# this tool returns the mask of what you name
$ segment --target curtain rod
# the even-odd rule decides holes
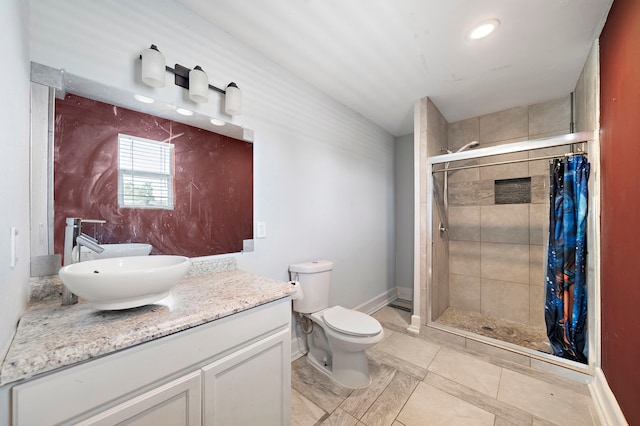
[[[551,155],[531,158],[527,158],[490,163],[484,163],[473,165],[454,167],[440,169],[431,171],[433,173],[446,172],[480,167],[500,165],[530,161],[542,160],[549,159],[553,159],[561,157],[570,157],[576,155],[587,155],[587,152],[577,152],[575,153],[570,153]],[[459,161],[467,161],[465,160],[456,160]]]

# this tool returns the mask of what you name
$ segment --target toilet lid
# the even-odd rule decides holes
[[[342,333],[355,336],[373,336],[377,335],[382,331],[382,327],[378,321],[370,316],[354,310],[344,308],[340,306],[335,306],[328,309],[323,312],[323,318],[326,325],[335,330]]]

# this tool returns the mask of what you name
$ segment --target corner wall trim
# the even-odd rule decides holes
[[[410,287],[397,286],[397,294],[398,298],[410,301],[413,301],[413,289],[414,288]]]
[[[418,315],[412,315],[411,318],[411,323],[407,329],[408,332],[414,334],[419,334],[421,327],[421,317]]]
[[[594,379],[588,385],[591,396],[598,412],[598,414],[603,425],[619,425],[623,426],[628,424],[620,407],[614,395],[609,386],[602,368],[596,368]]]

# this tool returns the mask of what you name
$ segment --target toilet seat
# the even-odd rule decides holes
[[[340,306],[336,306],[326,309],[323,313],[323,320],[326,325],[337,332],[352,336],[367,337],[376,336],[382,332],[382,327],[377,320],[366,314],[353,310],[344,308]]]

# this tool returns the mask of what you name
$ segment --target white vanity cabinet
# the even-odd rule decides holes
[[[286,297],[263,305],[177,333],[55,372],[15,384],[11,390],[12,426],[72,424],[93,425],[110,425],[122,423],[137,425],[288,425],[290,420],[290,298]]]
[[[78,423],[78,426],[107,426],[121,424],[140,426],[156,426],[161,425],[184,426],[198,426],[202,424],[201,417],[201,371],[196,371],[138,396]]]
[[[290,331],[282,331],[210,364],[202,369],[204,382],[203,391],[204,426],[248,425],[275,426],[289,424],[290,412]]]

